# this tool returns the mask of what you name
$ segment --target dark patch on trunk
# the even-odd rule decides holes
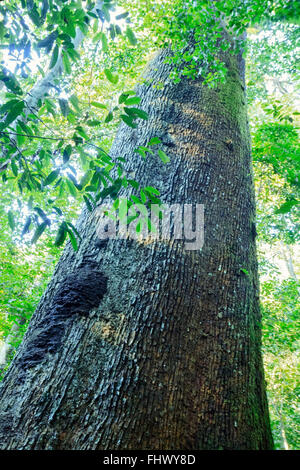
[[[106,247],[109,239],[108,238],[106,239],[98,239],[95,241],[95,245],[97,249],[98,248],[101,249]]]
[[[226,139],[228,140],[224,140],[226,141],[224,142],[227,148],[231,151],[233,151],[234,148],[233,145],[232,141],[230,139]]]
[[[35,328],[32,339],[21,356],[18,361],[21,367],[25,369],[33,367],[42,361],[47,353],[55,353],[60,346],[67,322],[76,315],[87,316],[91,310],[97,307],[100,303],[107,290],[107,277],[95,268],[98,266],[90,263],[80,268],[73,274],[66,276],[61,283],[53,297],[47,313],[39,322]]]
[[[252,238],[254,241],[257,235],[258,235],[257,233],[256,226],[254,222],[252,222],[251,227],[251,232]]]

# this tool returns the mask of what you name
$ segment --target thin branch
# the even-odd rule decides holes
[[[64,141],[68,141],[72,139],[61,138],[47,137],[42,136],[25,134],[13,132],[10,132],[0,131],[0,136],[1,134],[8,135],[23,136],[25,137],[39,139],[45,140]]]

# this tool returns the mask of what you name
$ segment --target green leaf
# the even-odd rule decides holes
[[[99,126],[101,123],[101,121],[97,120],[89,120],[85,123],[89,126],[92,127]]]
[[[69,143],[65,148],[63,152],[63,162],[66,163],[69,161],[71,153],[72,153],[72,147]]]
[[[82,177],[80,181],[80,185],[83,187],[87,185],[90,180],[92,175],[92,171],[90,170],[88,170]]]
[[[8,222],[10,227],[13,232],[15,228],[15,221],[13,212],[11,210],[9,211],[8,212]]]
[[[128,107],[124,107],[125,112],[129,115],[131,116],[138,117],[144,120],[148,120],[149,118],[148,114],[144,111],[138,108],[133,107],[129,108]]]
[[[104,122],[107,123],[108,123],[113,120],[113,114],[111,110],[107,115]]]
[[[147,200],[147,198],[142,188],[140,192],[141,200],[144,204],[145,204]]]
[[[147,192],[148,197],[151,201],[153,203],[157,205],[159,205],[161,203],[160,199],[156,198],[151,192]]]
[[[5,125],[7,126],[13,122],[22,112],[24,108],[25,104],[24,101],[19,101],[18,103],[14,105],[8,114],[5,120]]]
[[[22,231],[22,236],[23,236],[27,233],[28,233],[30,228],[31,222],[31,218],[30,216],[28,217],[27,218]]]
[[[141,98],[136,96],[132,97],[130,97],[126,99],[125,104],[127,106],[137,105],[141,102]]]
[[[114,24],[111,24],[109,28],[110,36],[112,40],[114,40],[116,36],[116,32]]]
[[[115,31],[117,35],[121,35],[122,33],[120,26],[116,24],[117,25],[113,25],[115,26]]]
[[[78,237],[79,240],[83,239],[82,238],[80,234],[76,228],[71,222],[67,222],[67,224],[71,229],[76,237]]]
[[[68,103],[69,102],[65,99],[59,99],[59,105],[62,113],[65,118],[68,114],[69,114],[70,110]]]
[[[48,222],[42,222],[37,228],[35,232],[31,241],[32,244],[36,243],[45,230],[48,224],[46,223]]]
[[[23,93],[21,88],[16,78],[12,73],[8,73],[6,69],[3,68],[1,72],[0,73],[0,80],[5,83],[6,88],[16,94],[20,95]],[[5,73],[4,71],[5,69]]]
[[[161,143],[161,140],[159,138],[155,137],[151,138],[148,145],[156,145]]]
[[[58,176],[60,172],[58,171],[60,170],[53,170],[46,178],[44,182],[44,186],[46,186],[54,182]]]
[[[72,231],[73,230],[67,229],[67,232],[69,236],[71,243],[75,252],[76,251],[78,250],[78,244],[75,236]]]
[[[139,188],[139,184],[138,182],[134,180],[129,179],[127,180],[130,185],[135,189],[138,189]]]
[[[299,204],[299,201],[294,198],[293,198],[289,200],[288,200],[279,207],[275,212],[277,214],[285,214],[291,211],[291,210],[294,206]]]
[[[45,213],[40,207],[36,206],[35,208],[34,206],[34,210],[38,213],[40,217],[46,221],[47,219],[47,217]]]
[[[67,51],[68,56],[70,57],[73,62],[75,62],[79,60],[81,56],[80,55],[78,51],[72,48],[68,48]]]
[[[35,26],[40,27],[41,25],[41,19],[38,12],[37,7],[33,2],[33,4],[30,9],[29,7],[29,3],[31,2],[27,2],[28,12],[28,14],[31,19],[35,25]]]
[[[117,84],[118,80],[118,76],[117,75],[113,75],[111,71],[109,70],[111,69],[104,69],[104,73],[107,79],[113,84]]]
[[[143,189],[151,193],[158,195],[160,195],[160,192],[155,188],[151,186],[148,186]]]
[[[82,189],[80,185],[77,181],[75,177],[72,173],[68,172],[70,173],[67,173],[67,175],[70,181],[72,181],[72,182],[77,189],[77,190],[81,190]],[[69,166],[70,169],[75,172],[75,169],[73,167]]]
[[[100,103],[93,101],[92,100],[91,105],[100,109],[107,109],[107,106],[101,103]]]
[[[69,102],[72,104],[76,111],[80,112],[81,110],[80,111],[79,101],[76,95],[74,94],[69,98]]]
[[[63,49],[62,54],[62,59],[65,72],[69,75],[70,73],[71,75],[71,65],[67,54]]]
[[[88,197],[89,196],[83,195],[84,200],[89,211],[91,212],[93,211],[93,207]]]
[[[18,173],[18,168],[16,163],[14,159],[11,161],[11,165],[12,171],[15,177],[17,177]]]
[[[59,208],[55,206],[53,206],[53,208],[58,215],[61,216],[62,214],[62,210]]]
[[[142,203],[140,199],[134,195],[131,195],[131,198],[133,201],[134,202],[137,204],[141,205]]]
[[[18,120],[18,125],[20,126],[24,133],[28,134],[29,135],[33,135],[33,133],[30,127],[20,120]]]
[[[245,275],[249,277],[250,274],[249,273],[246,269],[242,268],[239,270],[245,274]]]
[[[54,31],[51,33],[46,37],[37,43],[37,47],[40,48],[45,48],[49,51],[51,50],[52,46],[58,35],[58,31]]]
[[[123,199],[119,199],[119,208],[118,215],[120,220],[122,221],[127,215],[129,206],[129,201],[125,198],[121,198]]]
[[[102,46],[102,50],[103,52],[107,52],[109,50],[108,45],[107,39],[105,34],[103,33],[102,32],[101,38]]]
[[[160,158],[163,162],[164,163],[168,163],[170,162],[170,158],[168,157],[164,151],[160,150],[158,150],[158,154]]]
[[[52,69],[55,65],[57,61],[59,52],[59,48],[57,44],[56,44],[53,51],[49,67],[49,69]]]
[[[3,104],[0,108],[0,113],[3,114],[4,114],[10,110],[15,104],[19,103],[19,100],[17,99],[12,99]]]
[[[129,12],[124,12],[124,13],[117,15],[116,18],[117,20],[124,19],[129,16]]]
[[[136,125],[133,121],[133,117],[122,114],[121,116],[120,116],[123,121],[130,127],[133,128],[137,128],[137,123]]]
[[[20,125],[18,123],[16,127],[17,134],[20,134],[16,136],[17,140],[17,142],[18,146],[22,146],[25,141],[26,137],[24,135],[20,135],[22,134],[22,129]]]
[[[152,155],[154,154],[152,150],[151,150],[147,147],[139,146],[136,150],[135,148],[135,152],[140,154],[143,158],[146,158],[146,154],[149,153]]]
[[[108,5],[103,4],[102,7],[102,11],[105,18],[107,22],[110,22],[110,15]]]
[[[64,28],[65,33],[67,33],[69,35],[73,38],[77,37],[76,36],[76,32],[74,24],[73,24],[71,20]]]
[[[137,40],[132,30],[128,25],[125,33],[131,45],[135,46],[137,44]]]
[[[121,104],[124,103],[127,99],[129,95],[125,93],[122,93],[119,97],[118,101],[120,105]]]
[[[58,247],[62,245],[63,245],[64,242],[66,238],[67,234],[67,229],[66,224],[64,221],[60,226],[58,230],[54,244]]]
[[[67,185],[70,193],[74,198],[77,198],[77,192],[76,188],[72,182],[68,180],[66,180]]]
[[[140,148],[135,149],[135,152],[142,156],[142,158],[144,158],[145,160],[146,156],[146,152],[143,148],[139,147]]]
[[[44,20],[46,17],[47,13],[49,10],[49,5],[48,0],[42,0],[41,14],[41,18]]]
[[[82,127],[83,126],[78,126],[77,125],[76,130],[84,139],[88,140],[89,138],[85,131]]]

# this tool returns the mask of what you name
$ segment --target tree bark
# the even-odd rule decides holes
[[[261,339],[255,235],[255,208],[242,57],[225,56],[229,71],[227,82],[214,89],[204,86],[201,80],[183,80],[176,85],[168,79],[171,66],[165,63],[166,51],[161,51],[153,61],[138,92],[142,99],[141,106],[151,117],[136,130],[121,124],[111,152],[113,156],[124,156],[139,182],[159,188],[164,203],[205,204],[205,242],[201,250],[187,251],[183,240],[142,242],[117,239],[97,244],[95,216],[83,212],[78,225],[83,240],[77,253],[67,246],[29,327],[23,342],[1,385],[0,442],[1,449],[141,449],[145,450],[182,449],[271,449],[272,445],[261,353]],[[171,162],[163,166],[155,156],[144,160],[134,152],[138,145],[145,145],[153,135],[160,137]]]

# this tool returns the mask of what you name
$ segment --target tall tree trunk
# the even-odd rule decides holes
[[[150,119],[136,130],[121,125],[110,154],[128,159],[128,169],[136,170],[136,179],[160,189],[164,203],[205,204],[205,241],[202,250],[187,251],[182,240],[144,242],[117,239],[97,244],[95,216],[85,213],[80,217],[79,226],[83,241],[77,254],[67,246],[1,387],[0,440],[3,449],[268,449],[272,448],[261,353],[261,340],[255,236],[255,208],[242,61],[241,57],[226,56],[229,72],[227,83],[211,90],[200,81],[183,80],[178,84],[168,81],[171,66],[165,63],[166,51],[162,51],[153,61],[138,92],[142,99],[141,105],[150,115]],[[143,160],[134,151],[138,145],[145,145],[152,136],[160,137],[172,162],[163,166],[154,156]]]

